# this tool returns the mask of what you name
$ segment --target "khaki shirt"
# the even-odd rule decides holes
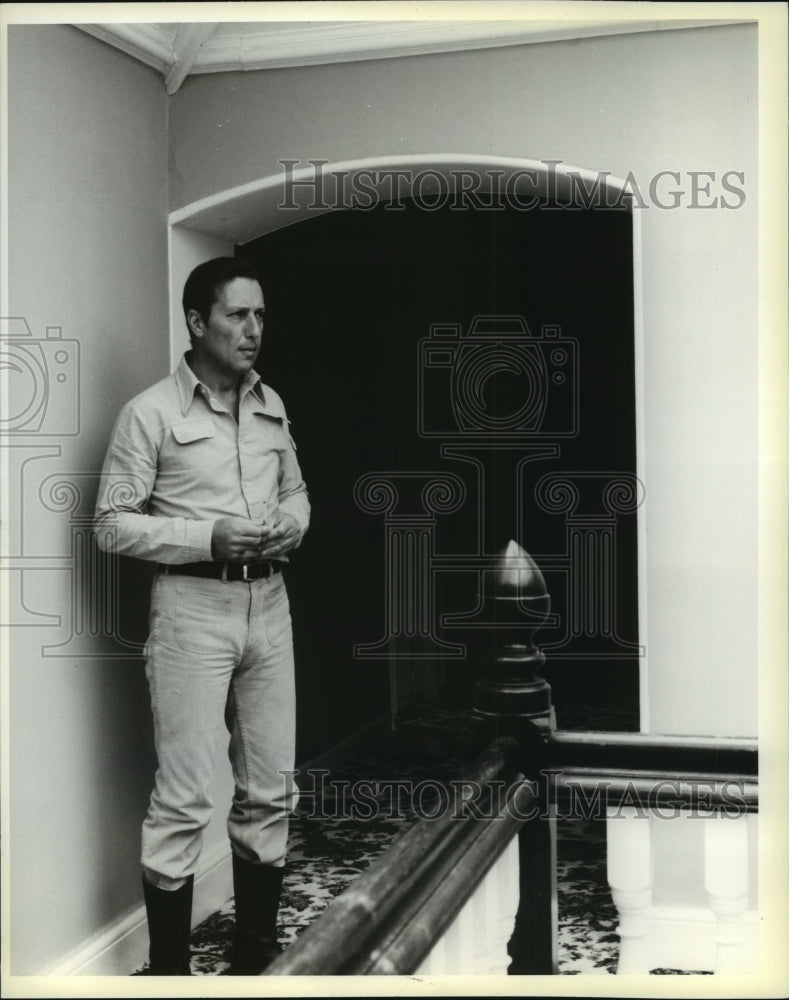
[[[282,399],[252,371],[246,375],[239,391],[239,422],[193,373],[184,356],[175,372],[126,403],[116,421],[103,467],[94,522],[99,546],[113,552],[169,564],[211,560],[211,539],[215,520],[236,515],[259,522],[270,519],[277,509],[292,515],[304,534],[309,524],[310,506]]]

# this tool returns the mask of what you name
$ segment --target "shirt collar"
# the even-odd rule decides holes
[[[186,415],[193,401],[195,393],[201,385],[204,391],[210,391],[197,377],[187,362],[187,356],[192,352],[186,352],[182,357],[174,374],[175,381],[178,390],[182,416]],[[266,402],[260,375],[254,370],[250,370],[244,377],[241,384],[239,398],[243,399],[247,393],[251,392],[253,396],[254,409],[266,413]]]

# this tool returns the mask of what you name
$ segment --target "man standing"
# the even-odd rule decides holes
[[[231,974],[258,974],[277,956],[276,922],[286,849],[288,822],[298,792],[282,773],[294,768],[295,696],[291,621],[282,567],[308,528],[310,508],[282,400],[252,369],[261,347],[265,299],[252,266],[235,258],[217,258],[197,267],[185,283],[183,305],[191,346],[174,373],[126,403],[115,425],[104,465],[94,524],[103,549],[153,561],[159,564],[151,595],[150,632],[145,652],[158,767],[142,835],[143,889],[150,932],[150,974],[188,975],[192,891],[203,835],[213,807],[209,792],[218,739],[226,726],[235,788],[227,825],[231,842],[236,915]]]

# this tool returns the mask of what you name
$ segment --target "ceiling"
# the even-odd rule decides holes
[[[274,20],[172,23],[122,22],[73,25],[155,68],[162,74],[167,93],[174,94],[190,74],[292,67],[536,43],[602,35],[708,26],[736,21],[688,19],[678,10],[671,19],[645,20],[642,14],[634,15],[630,4],[622,6],[628,15],[618,20],[601,18],[540,20],[526,17],[509,20],[289,20]]]

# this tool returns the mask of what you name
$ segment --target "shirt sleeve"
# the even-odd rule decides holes
[[[278,502],[280,511],[291,515],[297,523],[303,536],[309,527],[311,509],[306,485],[303,479],[297,457],[295,444],[289,432],[289,422],[285,417],[285,427],[287,434],[288,444],[283,455],[279,477],[279,483]]]
[[[211,543],[214,521],[183,518],[154,516],[147,513],[148,502],[156,480],[158,464],[158,447],[156,436],[135,406],[128,404],[121,412],[112,433],[100,480],[94,522],[94,528],[99,547],[105,551],[170,564],[211,560]]]

